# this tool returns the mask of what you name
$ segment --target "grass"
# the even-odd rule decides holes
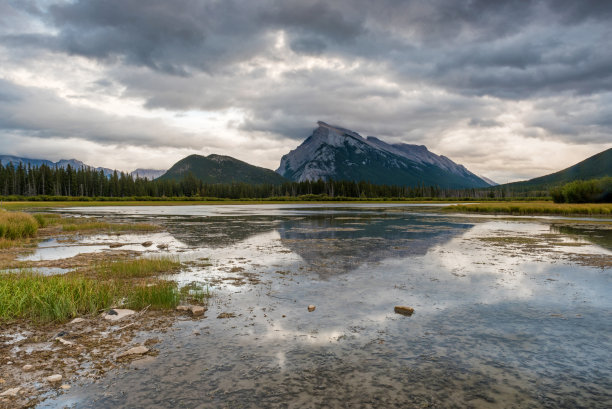
[[[138,310],[147,307],[160,310],[169,309],[174,309],[180,302],[181,296],[176,282],[168,281],[160,281],[153,283],[141,283],[130,288],[124,303],[125,307]]]
[[[192,282],[180,288],[181,298],[189,302],[202,303],[212,296],[211,295],[208,285],[204,288],[200,283]]]
[[[77,316],[97,313],[100,309],[109,308],[116,296],[116,289],[114,285],[82,277],[58,276],[44,276],[27,270],[16,273],[0,273],[0,318],[3,322],[21,318],[39,323],[64,321]]]
[[[157,256],[155,257],[142,258],[127,260],[122,260],[105,262],[95,265],[94,269],[101,278],[107,279],[111,278],[116,279],[143,278],[176,271],[180,268],[181,264],[177,257],[165,256]]]
[[[27,269],[16,272],[0,272],[0,323],[24,319],[37,324],[56,322],[63,322],[76,317],[86,315],[94,315],[113,306],[117,306],[139,310],[146,307],[157,310],[174,309],[180,302],[183,295],[176,282],[161,280],[146,281],[138,280],[100,280],[76,274],[45,276]],[[202,302],[206,298],[200,298]]]
[[[103,222],[99,221],[91,221],[87,219],[67,218],[69,219],[62,219],[60,222],[63,231],[68,232],[77,232],[97,230],[102,231],[116,232],[137,231],[146,231],[146,232],[158,230],[156,225],[144,223],[138,223],[124,224]]]
[[[484,203],[448,206],[443,210],[451,212],[474,213],[496,214],[519,215],[558,215],[569,216],[573,215],[588,216],[608,216],[612,215],[612,204],[597,203],[595,204],[575,204],[544,202],[502,202],[498,203]]]
[[[19,212],[0,211],[0,239],[15,240],[33,237],[36,235],[38,228],[38,224],[35,218],[30,214]]]

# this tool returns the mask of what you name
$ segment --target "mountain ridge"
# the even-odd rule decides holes
[[[51,167],[66,168],[69,164],[72,168],[79,169],[83,167],[100,171],[101,169],[106,177],[110,177],[116,170],[103,167],[96,167],[88,165],[81,161],[76,159],[62,159],[56,162],[50,160],[21,157],[12,155],[0,155],[0,164],[5,166],[11,163],[16,166],[20,163],[25,165],[36,166],[38,167],[44,165]],[[135,177],[147,178],[151,180],[162,175],[166,170],[150,169],[145,169],[139,168],[131,172],[128,173]],[[116,172],[121,173],[121,171]]]
[[[318,121],[313,133],[298,147],[282,157],[280,165],[276,172],[294,181],[325,179],[364,181],[381,184],[415,185],[424,184],[455,188],[487,187],[491,184],[445,156],[440,156],[431,152],[423,145],[412,145],[403,143],[389,144],[376,137],[370,136],[364,138],[356,132],[342,127]]]

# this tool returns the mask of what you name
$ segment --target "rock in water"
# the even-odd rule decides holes
[[[191,314],[194,316],[202,316],[206,310],[204,307],[200,306],[191,306],[190,309]]]
[[[395,306],[394,311],[395,313],[407,316],[411,316],[414,312],[414,308],[409,307],[405,306]]]
[[[316,307],[315,305],[309,305],[308,308],[308,312],[312,312],[315,311]]]
[[[45,378],[46,381],[52,383],[60,382],[63,378],[62,375],[58,374],[54,374]]]
[[[117,358],[119,358],[134,355],[141,355],[146,354],[149,350],[148,348],[143,345],[139,345],[141,346],[134,347],[117,356]]]

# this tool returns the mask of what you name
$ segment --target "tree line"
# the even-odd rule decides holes
[[[5,166],[0,164],[0,195],[6,200],[12,197],[123,198],[187,198],[258,199],[287,197],[292,198],[326,197],[331,198],[399,198],[434,198],[505,199],[518,196],[529,197],[525,192],[520,192],[515,195],[499,187],[463,189],[449,189],[420,184],[415,186],[385,185],[378,185],[367,182],[324,180],[297,182],[287,182],[279,185],[269,184],[254,185],[243,183],[215,184],[204,183],[192,174],[187,174],[182,180],[151,180],[116,171],[108,177],[102,171],[87,167],[77,168],[69,166],[65,168],[43,165],[35,167],[9,163]],[[537,192],[538,196],[545,196],[546,192]]]

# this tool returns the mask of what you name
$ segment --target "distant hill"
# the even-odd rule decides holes
[[[563,170],[550,174],[525,181],[506,184],[502,186],[515,190],[547,190],[550,188],[558,186],[577,180],[584,180],[612,176],[612,147]]]
[[[288,180],[269,169],[257,167],[231,157],[213,154],[206,157],[199,155],[191,155],[181,160],[172,166],[159,180],[181,180],[190,173],[198,179],[205,183],[218,183],[222,184],[227,183],[270,184],[282,184]]]
[[[416,186],[422,184],[429,186],[435,185],[445,188],[469,188],[488,187],[495,183],[480,177],[446,157],[437,155],[431,152],[423,145],[401,144],[389,144],[373,136],[365,138],[353,131],[319,121],[318,126],[313,132],[300,146],[283,156],[277,172],[285,177],[295,181],[318,180],[340,180],[365,181],[377,184]]]
[[[32,167],[38,167],[45,165],[54,168],[67,168],[69,164],[72,168],[79,169],[84,167],[94,169],[98,171],[102,170],[107,177],[113,174],[114,170],[107,168],[90,166],[78,160],[74,159],[67,160],[63,159],[57,162],[53,162],[45,159],[35,159],[20,157],[9,155],[0,155],[0,165],[1,163],[4,167],[10,163],[17,167],[20,163],[25,166],[29,165]]]

